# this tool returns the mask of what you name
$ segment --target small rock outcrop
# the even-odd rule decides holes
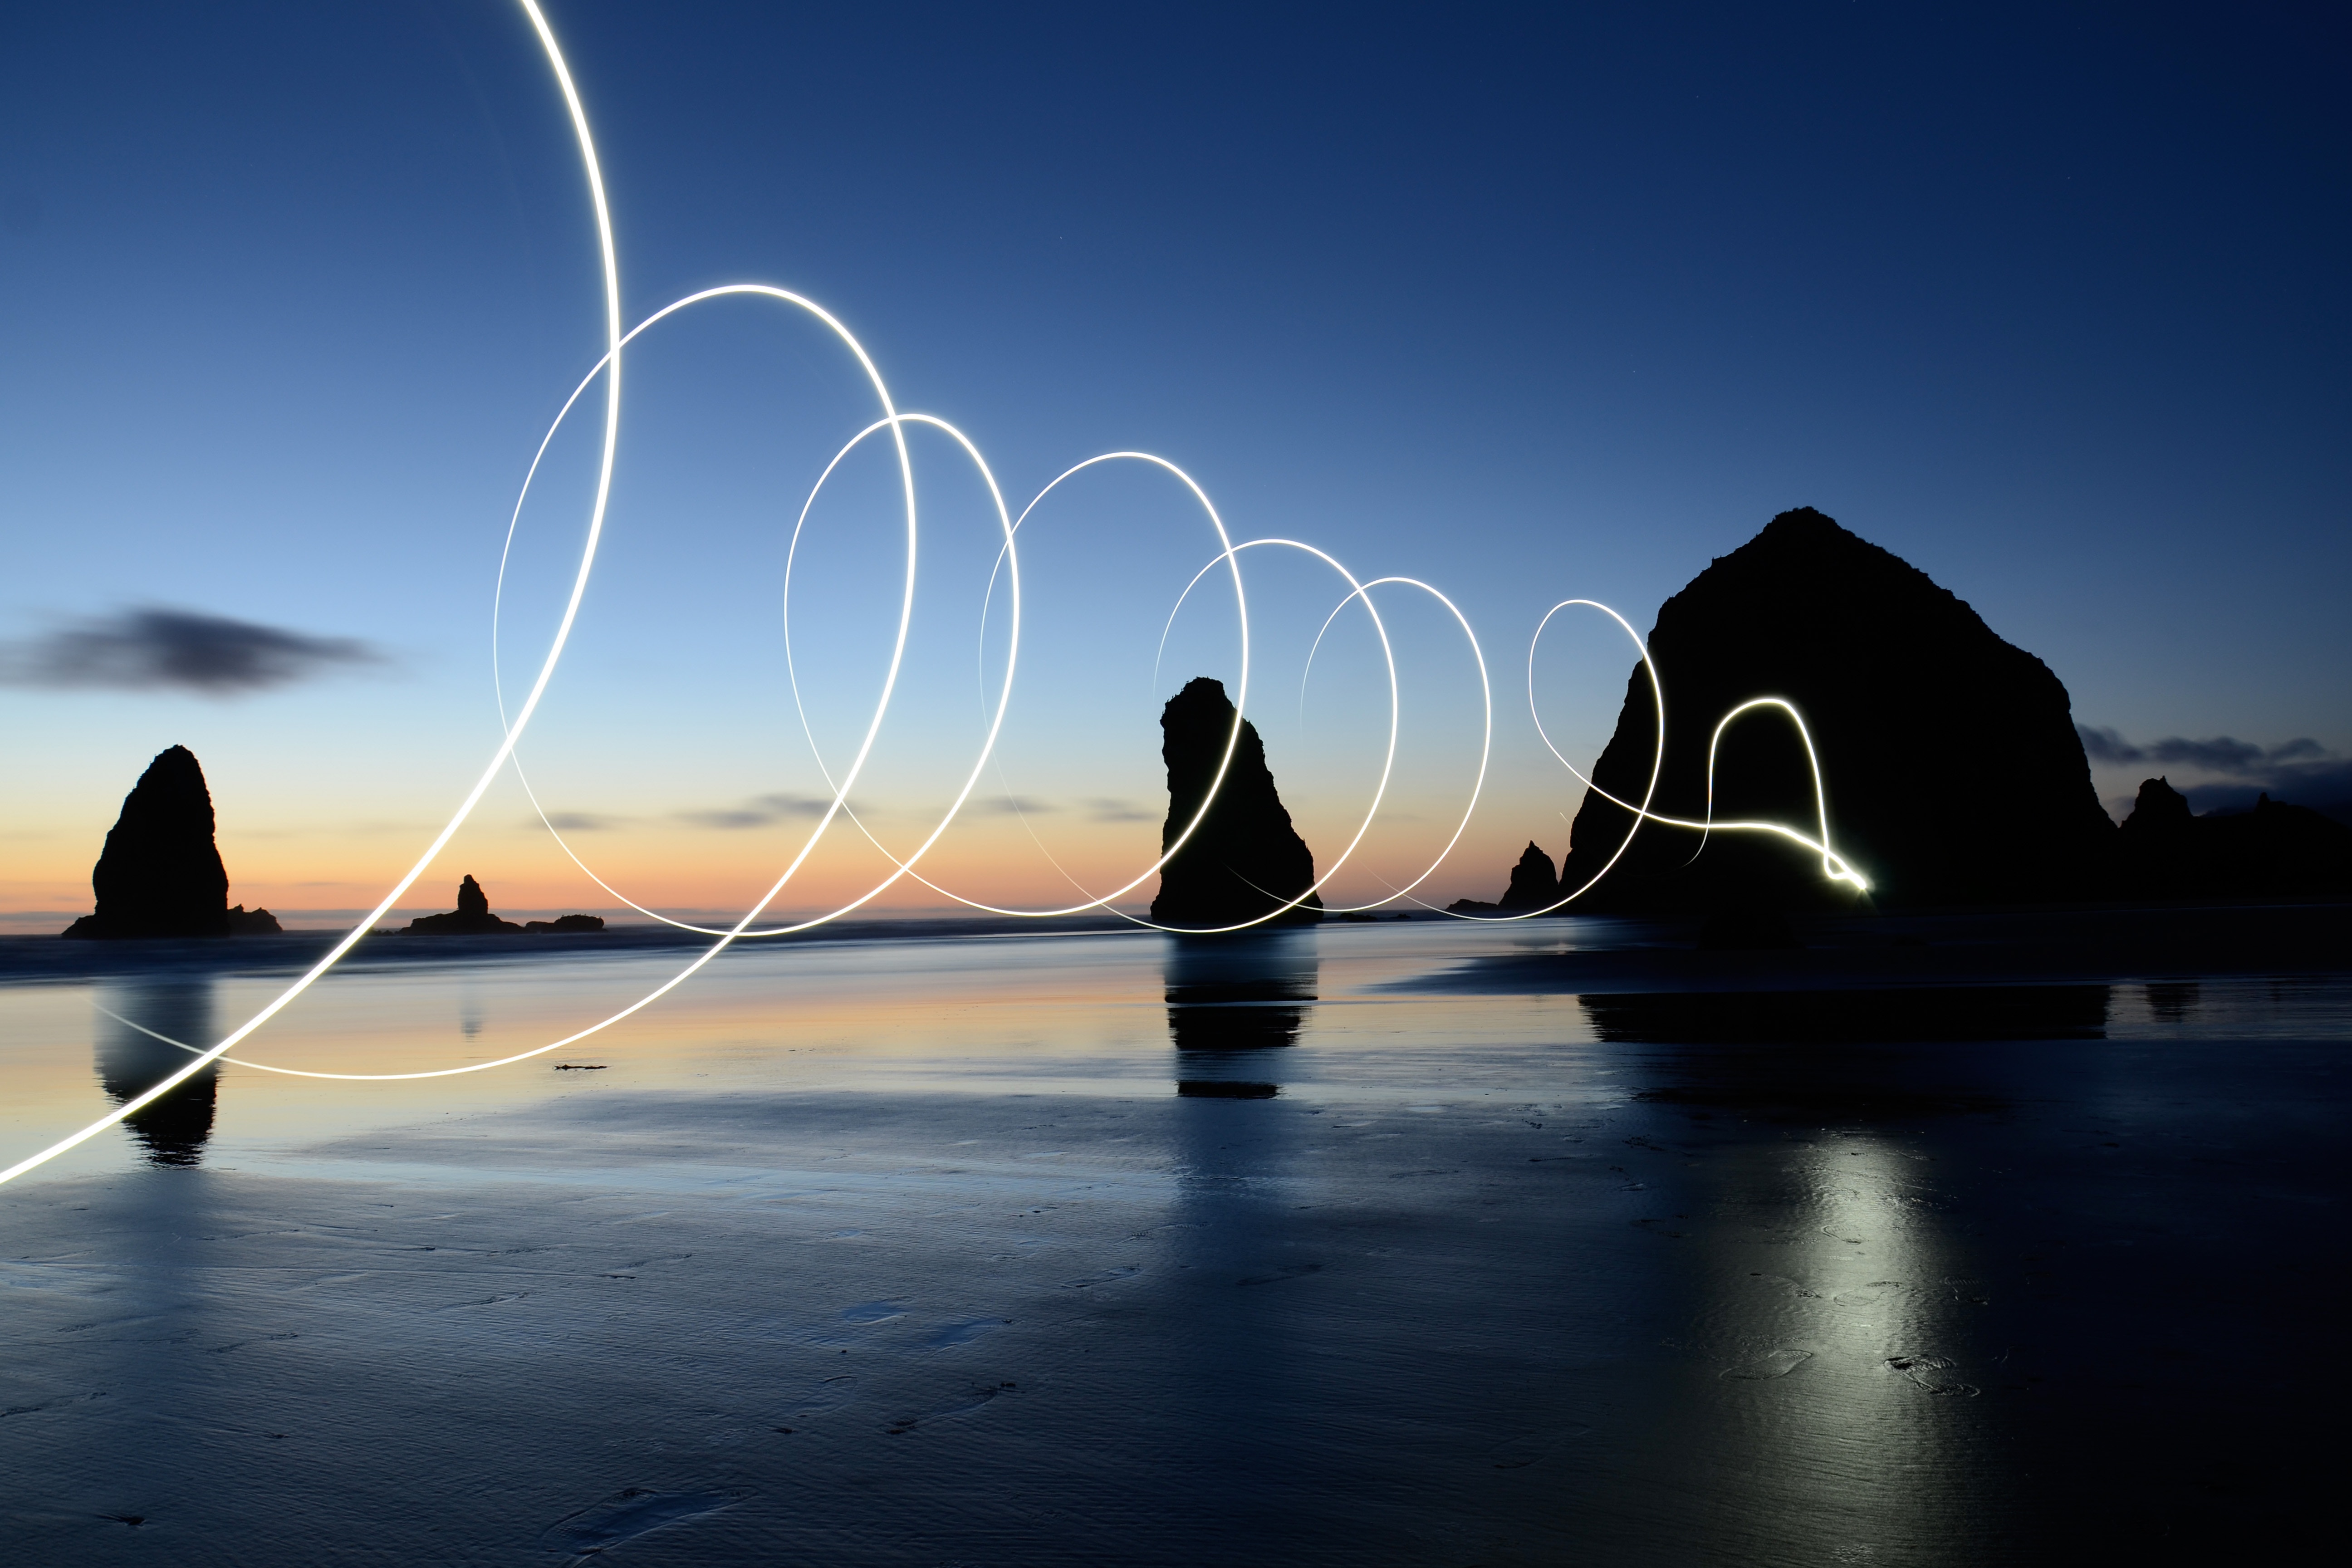
[[[174,745],[155,756],[126,798],[92,874],[96,912],[77,921],[62,934],[78,939],[226,936],[231,932],[226,899],[228,879],[215,840],[215,813],[201,765],[186,747]]]
[[[277,918],[266,909],[257,908],[249,911],[240,904],[228,909],[227,917],[229,935],[280,934],[283,929]]]
[[[2322,894],[2352,891],[2352,828],[2316,811],[2273,800],[2263,793],[2251,811],[2193,815],[2185,797],[2159,776],[2142,783],[2132,811],[2118,833],[2122,891],[2145,898],[2190,898]]]
[[[1222,786],[1200,826],[1162,869],[1160,889],[1150,910],[1155,923],[1196,930],[1221,928],[1260,918],[1305,891],[1315,880],[1313,858],[1280,800],[1255,727],[1244,721]],[[1160,720],[1171,805],[1160,841],[1165,852],[1201,809],[1232,731],[1235,710],[1219,680],[1202,677],[1190,682],[1166,704]],[[1321,900],[1312,894],[1268,924],[1314,924],[1321,919]]]
[[[467,873],[459,884],[456,910],[415,919],[404,929],[404,934],[451,935],[545,933],[562,934],[603,931],[605,922],[602,917],[583,914],[568,914],[551,921],[534,921],[520,924],[503,920],[490,911],[486,893],[473,876]]]
[[[489,910],[486,893],[471,874],[463,877],[457,894],[457,907],[454,911],[416,918],[405,929],[406,934],[446,935],[521,933],[524,927],[500,919]]]
[[[1662,606],[1649,641],[1664,689],[1667,721],[1664,765],[1653,811],[1689,820],[1705,816],[1707,747],[1715,725],[1735,705],[1759,695],[1786,698],[1803,712],[1821,762],[1835,847],[1868,878],[1882,906],[2045,900],[2097,896],[2111,889],[2116,830],[2099,805],[2063,683],[2039,658],[2000,639],[1968,605],[1907,563],[1808,507],[1782,513],[1750,542],[1713,563]],[[1580,908],[1707,913],[1830,907],[1844,900],[1802,847],[1769,835],[1716,833],[1701,850],[1697,834],[1651,823]],[[1815,830],[1812,784],[1802,745],[1782,716],[1766,710],[1744,716],[1723,736],[1713,815]],[[1625,800],[1641,800],[1653,758],[1654,717],[1648,677],[1636,666],[1614,734],[1592,773],[1598,787]],[[1560,880],[1574,888],[1598,873],[1623,840],[1633,816],[1591,791],[1583,800]]]
[[[572,934],[602,931],[606,924],[603,917],[576,913],[561,916],[547,921],[535,921],[524,922],[522,930],[528,933]]]
[[[1562,887],[1551,858],[1531,840],[1510,873],[1508,885],[1499,902],[1489,903],[1464,898],[1448,906],[1449,912],[1468,913],[1520,912],[1547,909],[1559,900]]]

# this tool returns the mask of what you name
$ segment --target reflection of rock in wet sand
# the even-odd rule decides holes
[[[2159,1021],[2175,1024],[2187,1022],[2198,1013],[2200,1002],[2200,985],[2194,982],[2150,983],[2145,986],[2145,998],[2151,1015]]]
[[[1262,1079],[1263,1068],[1254,1065],[1227,1074],[1213,1053],[1255,1051],[1295,1045],[1304,1019],[1304,1004],[1315,1000],[1318,962],[1310,938],[1284,931],[1242,938],[1171,940],[1164,967],[1171,1042],[1189,1058],[1177,1082],[1180,1096],[1256,1100],[1275,1097],[1279,1086]]]
[[[1696,1048],[1658,1058],[1663,1076],[1638,1089],[1634,1098],[1653,1103],[1730,1110],[1769,1121],[1983,1113],[2009,1110],[2010,1099],[1948,1080],[1948,1059],[1895,1049],[1911,1043],[2026,1041],[2103,1038],[2108,1019],[2111,989],[2106,984],[1894,989],[1858,992],[1692,993],[1580,997],[1579,1004],[1602,1041]]]
[[[1713,992],[1584,995],[1578,1000],[1599,1037],[1610,1043],[1775,1043],[2101,1038],[2106,1029],[2110,988],[2104,984],[1890,988],[1846,991]]]
[[[125,1124],[155,1165],[195,1166],[215,1123],[218,1068],[209,1066],[161,1099],[126,1118]],[[205,1047],[214,1042],[212,984],[206,977],[139,983],[108,999],[109,1009],[171,1038]],[[102,1088],[119,1104],[136,1097],[187,1063],[187,1052],[101,1015],[95,1066]]]

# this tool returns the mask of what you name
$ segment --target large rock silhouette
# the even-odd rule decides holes
[[[1160,890],[1150,908],[1150,919],[1160,924],[1197,930],[1230,926],[1262,917],[1313,886],[1314,860],[1279,799],[1255,726],[1244,721],[1222,787],[1202,825],[1162,869]],[[1190,682],[1164,706],[1161,722],[1171,805],[1161,840],[1163,853],[1200,811],[1232,731],[1235,710],[1219,680],[1201,677]],[[1322,919],[1320,897],[1312,895],[1267,924],[1312,924]]]
[[[1906,563],[1809,507],[1781,513],[1752,541],[1716,562],[1662,606],[1649,643],[1664,690],[1667,748],[1654,812],[1690,819],[1704,817],[1709,734],[1727,710],[1754,696],[1785,697],[1802,711],[1821,759],[1834,846],[1873,882],[1877,902],[1897,905],[2052,900],[2095,895],[2109,889],[2116,830],[2098,803],[2063,685],[2037,658],[2001,640],[1968,605]],[[1650,823],[1582,907],[1698,912],[1814,906],[1842,901],[1813,855],[1790,841],[1759,834],[1698,834]],[[1811,780],[1794,729],[1772,710],[1755,710],[1727,731],[1717,763],[1715,818],[1773,821],[1814,833]],[[1615,732],[1592,773],[1599,789],[1638,803],[1651,769],[1654,722],[1648,679],[1636,666]],[[1588,791],[1560,879],[1571,891],[1598,873],[1623,839],[1632,814]]]
[[[96,911],[76,921],[62,934],[74,938],[213,937],[231,934],[226,898],[228,879],[215,841],[215,811],[200,763],[185,747],[175,745],[156,755],[125,799],[116,824],[108,834],[92,876]]]

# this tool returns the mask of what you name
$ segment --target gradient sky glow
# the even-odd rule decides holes
[[[2079,719],[2144,749],[2168,736],[2352,752],[2352,517],[2347,517],[2347,23],[2326,7],[893,7],[553,3],[606,165],[629,321],[714,283],[764,280],[820,300],[862,337],[903,405],[953,420],[986,451],[1015,508],[1072,462],[1119,447],[1163,453],[1203,483],[1236,535],[1306,539],[1361,574],[1423,576],[1462,604],[1494,664],[1498,735],[1487,802],[1430,896],[1492,895],[1528,837],[1559,852],[1580,793],[1541,752],[1519,695],[1526,636],[1558,599],[1601,598],[1646,627],[1659,602],[1786,507],[1811,503],[1927,571],[2066,681]],[[603,350],[593,230],[562,106],[518,10],[452,0],[327,7],[15,7],[0,26],[0,911],[43,930],[89,908],[88,870],[122,795],[152,752],[185,742],[206,765],[236,900],[284,910],[363,910],[431,837],[498,742],[488,610],[509,508],[546,423]],[[875,412],[853,363],[804,320],[730,300],[664,323],[634,349],[611,527],[578,638],[522,754],[582,855],[648,904],[719,911],[764,888],[824,791],[793,716],[775,614],[791,520],[816,471]],[[1029,625],[1002,769],[935,868],[977,896],[1051,902],[1123,880],[1157,851],[1157,704],[1192,674],[1233,675],[1230,596],[1197,593],[1153,665],[1172,596],[1215,550],[1200,515],[1166,479],[1126,469],[1074,481],[1024,532]],[[984,494],[941,439],[916,438],[928,511],[922,616],[902,703],[857,801],[893,847],[918,840],[966,768],[1003,624],[979,618],[993,547]],[[1319,566],[1252,559],[1253,716],[1319,859],[1346,841],[1378,766],[1387,697],[1361,617],[1344,620],[1298,696],[1306,647],[1339,591]],[[886,648],[899,563],[891,466],[880,447],[852,459],[813,518],[793,640],[829,758],[853,741]],[[154,605],[362,645],[243,695],[45,684],[21,672],[42,638]],[[1475,767],[1476,674],[1442,611],[1383,599],[1407,673],[1401,773],[1350,896],[1436,852]],[[500,649],[510,671],[535,664],[575,553],[597,431],[586,417],[560,436],[523,525]],[[608,909],[506,784],[421,886],[420,910],[469,869],[507,910]],[[1612,723],[1631,650],[1587,625],[1546,646],[1546,722],[1589,756]],[[820,905],[881,863],[846,833],[785,906]],[[2158,770],[2185,783],[2255,777],[2116,752],[2095,773],[2109,798]],[[1999,754],[1955,734],[1951,762],[1999,789]]]

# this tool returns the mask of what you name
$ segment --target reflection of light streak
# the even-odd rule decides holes
[[[1460,624],[1479,668],[1486,718],[1480,765],[1461,820],[1444,848],[1413,880],[1378,904],[1407,896],[1442,865],[1466,829],[1484,785],[1493,735],[1491,689],[1477,637],[1459,608],[1430,584],[1397,576],[1362,582],[1328,552],[1293,540],[1265,539],[1235,545],[1202,487],[1168,460],[1142,452],[1108,453],[1076,465],[1054,479],[1013,519],[988,464],[964,434],[932,416],[899,412],[870,356],[840,321],[808,299],[766,284],[733,284],[698,292],[666,306],[624,333],[614,231],[593,135],[567,63],[536,0],[519,0],[565,100],[594,214],[604,291],[605,353],[564,403],[530,464],[509,522],[492,619],[493,679],[496,683],[499,607],[521,511],[550,447],[577,402],[602,375],[606,403],[598,472],[583,551],[562,616],[530,690],[509,721],[499,688],[502,738],[487,766],[444,827],[381,900],[305,973],[237,1028],[208,1048],[172,1039],[125,1018],[118,1021],[192,1053],[189,1063],[73,1134],[0,1172],[1,1184],[48,1162],[170,1093],[209,1064],[220,1060],[297,1077],[367,1081],[447,1077],[499,1068],[570,1046],[633,1016],[681,984],[736,941],[803,931],[856,910],[907,878],[974,909],[1039,919],[1104,910],[1160,871],[1202,826],[1223,787],[1244,723],[1250,669],[1250,626],[1239,559],[1244,549],[1276,546],[1305,552],[1330,566],[1350,587],[1317,635],[1315,647],[1348,604],[1361,601],[1381,640],[1390,688],[1390,731],[1381,773],[1370,806],[1346,848],[1310,886],[1256,919],[1213,930],[1235,931],[1278,918],[1321,890],[1364,843],[1391,780],[1401,707],[1394,651],[1369,590],[1390,584],[1417,588],[1436,597]],[[640,913],[716,939],[673,976],[610,1016],[536,1048],[488,1062],[412,1073],[333,1073],[289,1068],[226,1055],[331,972],[433,865],[505,766],[523,773],[516,750],[551,681],[584,598],[609,505],[620,429],[622,350],[641,332],[693,304],[733,295],[764,298],[805,310],[825,325],[859,361],[884,415],[848,442],[817,479],[796,521],[784,589],[787,667],[804,731],[817,752],[791,653],[791,568],[811,510],[838,465],[869,437],[887,428],[897,449],[906,514],[906,567],[898,624],[882,690],[856,755],[838,781],[817,756],[833,795],[821,819],[765,894],[730,929],[693,926],[660,916],[604,881],[548,824],[565,853],[599,886]],[[1233,723],[1211,784],[1192,817],[1151,863],[1118,889],[1081,903],[1051,910],[1011,910],[969,898],[930,882],[914,869],[954,822],[992,759],[1012,698],[1020,636],[1021,594],[1015,536],[1035,507],[1074,475],[1110,460],[1138,460],[1166,470],[1192,492],[1223,547],[1183,593],[1222,563],[1231,578],[1239,623],[1240,663]],[[935,426],[957,442],[987,483],[1004,537],[982,622],[1000,571],[1008,580],[1012,604],[1004,674],[985,740],[955,799],[913,853],[902,860],[884,848],[892,872],[849,901],[807,921],[753,929],[841,816],[882,847],[846,803],[881,734],[903,667],[914,605],[919,529],[915,479],[905,431],[908,423]],[[1574,604],[1602,610],[1633,637],[1649,675],[1658,720],[1658,753],[1641,806],[1614,800],[1559,756],[1578,779],[1643,820],[1701,831],[1770,831],[1820,852],[1825,874],[1860,888],[1868,886],[1832,848],[1820,765],[1801,716],[1785,700],[1759,697],[1735,709],[1717,725],[1716,742],[1732,721],[1753,707],[1779,707],[1796,725],[1812,771],[1821,834],[1819,841],[1779,824],[1712,821],[1714,742],[1709,747],[1707,822],[1694,823],[1650,813],[1664,753],[1664,699],[1655,669],[1630,623],[1594,601],[1570,600],[1548,614],[1529,647],[1529,696],[1532,709],[1534,647],[1552,616]],[[1596,884],[1632,844],[1632,829],[1601,873],[1544,911],[1559,909]]]

